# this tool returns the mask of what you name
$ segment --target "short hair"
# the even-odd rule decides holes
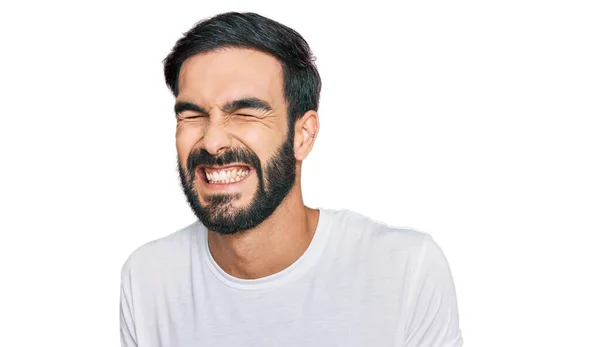
[[[273,56],[280,62],[283,72],[283,86],[284,97],[288,105],[288,120],[290,125],[294,124],[306,111],[318,109],[321,86],[321,79],[314,63],[315,59],[308,44],[299,33],[292,29],[275,21],[255,13],[226,12],[201,21],[188,31],[178,40],[170,53],[164,60],[164,73],[166,82],[173,94],[177,97],[179,92],[178,80],[181,67],[185,60],[197,54],[217,51],[224,48],[242,48],[256,50]]]

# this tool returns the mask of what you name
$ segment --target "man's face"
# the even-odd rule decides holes
[[[250,50],[238,49],[228,49],[191,57],[183,63],[179,78],[179,94],[176,101],[177,125],[176,140],[179,174],[183,190],[192,209],[201,222],[209,229],[222,234],[231,234],[253,228],[270,216],[288,194],[294,184],[296,175],[296,164],[293,145],[293,128],[288,131],[287,107],[283,93],[283,75],[280,63],[274,58],[266,54]]]

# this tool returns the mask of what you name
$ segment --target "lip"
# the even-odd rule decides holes
[[[232,167],[247,167],[248,169],[252,169],[248,164],[238,163],[232,163],[234,164],[230,164],[222,166],[218,166],[202,165],[197,166],[196,170],[207,168],[215,169],[224,169]]]
[[[217,167],[204,165],[198,166],[195,170],[196,177],[200,179],[197,180],[200,181],[202,185],[205,189],[215,189],[224,190],[235,189],[239,184],[243,182],[254,173],[254,170],[249,166],[245,164],[229,164],[231,165],[219,166]],[[225,169],[230,167],[246,167],[249,171],[247,175],[243,177],[240,181],[227,183],[214,183],[210,184],[207,180],[204,172],[204,168],[219,169]]]

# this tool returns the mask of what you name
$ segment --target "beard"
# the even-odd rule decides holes
[[[264,173],[262,163],[256,154],[247,148],[233,148],[217,157],[212,155],[203,149],[191,152],[186,163],[187,171],[183,168],[178,157],[178,168],[181,186],[189,204],[192,210],[200,222],[210,230],[223,235],[231,235],[251,229],[257,226],[269,217],[281,203],[291,190],[295,182],[296,174],[296,164],[293,146],[293,136],[289,136],[271,159],[266,162]],[[233,203],[241,197],[241,193],[210,194],[204,197],[205,204],[201,203],[194,185],[196,179],[204,179],[195,177],[196,173],[195,169],[198,165],[221,166],[234,163],[238,163],[247,165],[254,169],[257,176],[258,185],[252,199],[246,207],[235,207]]]

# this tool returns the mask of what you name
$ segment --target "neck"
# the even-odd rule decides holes
[[[235,277],[245,279],[255,279],[265,277],[281,271],[293,264],[308,248],[315,232],[319,216],[319,211],[304,206],[299,184],[295,184],[287,196],[277,208],[272,215],[256,227],[245,232],[232,235],[221,235],[209,230],[208,238],[209,249],[216,263],[227,273]]]

